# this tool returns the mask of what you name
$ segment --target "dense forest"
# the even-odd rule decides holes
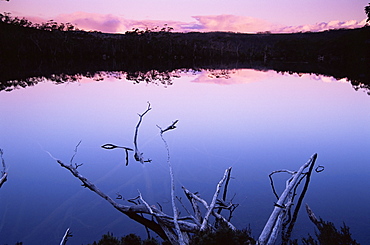
[[[0,14],[0,90],[5,90],[14,86],[14,81],[21,82],[20,86],[32,85],[34,77],[42,77],[51,78],[59,74],[73,76],[84,75],[91,76],[100,71],[123,71],[133,74],[137,73],[142,74],[155,69],[160,73],[182,69],[237,68],[270,69],[287,72],[323,74],[339,78],[347,78],[356,89],[361,88],[369,89],[370,79],[370,26],[357,29],[348,29],[332,30],[316,33],[309,33],[274,34],[268,33],[252,34],[221,32],[198,33],[200,32],[180,33],[172,32],[172,28],[166,26],[159,30],[140,30],[136,29],[122,34],[111,34],[96,32],[88,32],[79,30],[70,24],[51,22],[40,24],[33,24],[25,19],[13,18],[6,14]]]

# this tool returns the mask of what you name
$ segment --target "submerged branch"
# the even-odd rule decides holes
[[[309,160],[309,161],[302,165],[298,171],[294,173],[294,174],[289,182],[287,182],[287,186],[276,203],[274,209],[269,218],[258,240],[258,244],[261,245],[269,244],[273,244],[277,237],[276,236],[280,229],[282,223],[283,213],[287,212],[291,205],[291,199],[287,200],[291,195],[293,190],[297,184],[304,170],[305,169],[312,164],[312,166],[315,162],[318,154],[314,154]]]
[[[211,202],[206,213],[201,226],[200,230],[204,230],[207,228],[208,222],[209,217],[211,213],[213,213],[220,190],[222,185],[226,179],[229,174],[230,170],[231,172],[231,167],[227,168],[229,169],[226,169],[223,177],[219,182],[217,186],[216,185],[216,190],[213,197]]]
[[[5,161],[3,157],[3,151],[0,147],[0,155],[2,164],[2,168],[0,182],[0,189],[2,186],[7,180],[8,173],[7,173]]]
[[[185,244],[183,235],[179,226],[178,219],[178,210],[176,206],[175,199],[175,187],[173,170],[172,165],[170,159],[170,154],[169,147],[166,141],[163,136],[163,133],[169,130],[177,128],[175,126],[175,124],[179,121],[177,120],[165,129],[163,131],[157,124],[157,126],[160,130],[160,134],[161,138],[165,145],[165,147],[167,151],[167,161],[169,168],[170,172],[171,186],[171,201],[173,212],[173,219],[175,227],[176,232],[178,237],[178,241],[180,245],[181,245]]]
[[[146,110],[141,114],[137,114],[139,115],[139,120],[137,124],[135,129],[134,140],[134,145],[135,151],[134,156],[135,160],[143,164],[143,163],[147,162],[151,162],[151,160],[150,159],[144,160],[143,153],[140,152],[138,148],[137,140],[139,128],[143,118],[152,108],[151,107],[150,102],[148,102],[148,106]]]
[[[74,177],[78,178],[83,184],[81,185],[91,190],[110,203],[114,208],[123,213],[132,219],[154,231],[156,233],[163,239],[167,239],[166,235],[162,229],[158,224],[151,220],[149,220],[137,214],[140,213],[145,213],[149,214],[151,213],[145,205],[136,205],[128,206],[119,204],[99,189],[90,181],[79,173],[77,169],[72,165],[66,165],[61,161],[57,159],[57,163],[64,168],[70,171]],[[159,213],[160,211],[155,210]]]

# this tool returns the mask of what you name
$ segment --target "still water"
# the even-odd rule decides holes
[[[120,237],[133,232],[145,236],[145,229],[117,211],[97,195],[87,189],[65,169],[61,168],[53,158],[69,163],[73,157],[73,163],[84,164],[77,169],[105,192],[114,198],[119,194],[126,199],[136,197],[139,189],[148,204],[162,205],[165,210],[170,210],[170,183],[166,149],[160,137],[158,126],[167,127],[175,120],[179,120],[176,130],[170,131],[164,135],[168,143],[175,177],[177,195],[185,199],[180,187],[184,186],[193,192],[197,191],[207,200],[211,199],[216,185],[226,168],[232,167],[232,178],[229,188],[230,197],[235,194],[233,202],[239,204],[232,221],[240,229],[250,226],[254,237],[258,237],[273,208],[275,199],[271,189],[268,175],[272,170],[285,169],[296,170],[309,159],[312,154],[318,153],[317,165],[324,165],[325,171],[313,174],[304,202],[309,204],[317,216],[335,223],[338,228],[345,222],[350,228],[354,238],[363,245],[370,239],[370,128],[370,96],[363,91],[355,91],[348,82],[321,76],[279,74],[273,71],[265,72],[245,69],[232,71],[222,79],[207,71],[182,73],[180,78],[173,78],[172,85],[165,86],[152,83],[136,83],[107,76],[103,81],[83,78],[78,82],[55,85],[46,81],[35,86],[0,93],[0,143],[9,174],[8,180],[0,190],[0,244],[14,244],[19,241],[26,245],[49,244],[58,244],[68,226],[73,234],[69,244],[89,244],[109,231]],[[138,114],[145,112],[148,100],[153,108],[143,119],[138,136],[138,146],[145,156],[153,161],[143,165],[134,161],[130,154],[129,165],[125,167],[125,152],[118,149],[105,151],[100,145],[111,143],[132,148],[135,127],[139,119]],[[302,208],[292,237],[298,238],[314,232],[314,227]],[[288,176],[282,175],[275,179],[283,184]],[[76,144],[81,143],[75,152]],[[116,199],[123,204],[129,203]]]

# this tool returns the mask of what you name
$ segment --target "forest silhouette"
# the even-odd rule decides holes
[[[356,90],[362,88],[369,90],[370,82],[370,26],[356,29],[346,29],[332,30],[316,33],[307,32],[303,33],[279,34],[264,33],[256,34],[233,33],[229,32],[189,33],[177,33],[167,26],[160,29],[147,29],[143,30],[135,29],[124,34],[110,34],[98,32],[88,32],[79,30],[69,23],[58,23],[51,21],[40,24],[35,24],[23,18],[11,17],[9,13],[0,14],[0,90],[11,90],[17,87],[23,87],[36,84],[40,79],[48,79],[56,82],[75,81],[81,76],[96,77],[103,71],[109,72],[114,71],[129,74],[129,79],[138,82],[143,81],[147,82],[154,81],[158,82],[156,78],[150,77],[154,74],[161,74],[161,83],[167,84],[171,79],[171,74],[178,74],[177,70],[186,69],[198,70],[203,69],[237,69],[248,68],[262,70],[274,70],[280,72],[318,74],[329,76],[339,79],[346,78]]]

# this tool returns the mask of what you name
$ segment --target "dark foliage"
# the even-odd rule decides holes
[[[103,235],[101,239],[97,242],[93,242],[92,245],[159,245],[159,242],[154,239],[154,238],[143,240],[138,236],[134,234],[129,234],[119,239],[113,236],[113,234],[108,232],[107,234]]]
[[[337,78],[348,78],[351,82],[355,89],[362,88],[370,88],[370,26],[351,30],[333,30],[317,33],[271,34],[272,33],[252,34],[217,32],[205,33],[173,33],[171,27],[166,26],[157,30],[135,30],[121,34],[111,34],[81,31],[69,24],[59,24],[51,20],[46,23],[34,24],[24,18],[12,17],[7,13],[0,14],[0,90],[10,90],[14,87],[25,87],[39,82],[40,77],[62,82],[67,79],[72,80],[81,75],[93,77],[100,71],[120,71],[127,74],[127,78],[135,82],[148,82],[155,81],[167,85],[170,80],[172,71],[185,68],[197,69],[202,68],[238,68],[271,69],[283,72],[323,74]]]
[[[349,227],[344,224],[343,225],[340,229],[339,231],[332,222],[327,222],[320,219],[320,223],[321,225],[318,231],[315,232],[316,239],[309,235],[308,238],[303,238],[301,242],[305,245],[360,245],[351,236],[350,230]]]
[[[203,231],[193,235],[190,241],[190,245],[215,245],[220,244],[235,245],[239,245],[256,244],[255,240],[251,237],[251,233],[250,229],[232,231],[225,223],[220,223],[220,224],[216,231],[206,230],[208,231]]]

